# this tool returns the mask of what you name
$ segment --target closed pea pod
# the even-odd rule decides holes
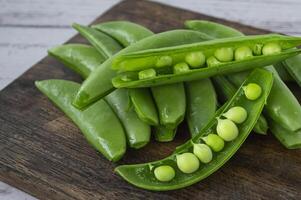
[[[109,106],[105,101],[101,100],[97,102],[89,108],[84,111],[81,111],[71,106],[72,99],[73,99],[80,85],[74,82],[62,80],[46,80],[42,81],[36,81],[35,84],[38,89],[43,93],[58,107],[79,127],[83,134],[91,145],[101,153],[109,160],[114,162],[119,160],[124,154],[126,150],[126,140],[124,131],[121,124],[116,116]]]
[[[299,55],[292,57],[287,59],[282,62],[285,67],[285,68],[298,84],[301,88],[301,56]]]
[[[244,84],[245,85],[252,81],[263,87],[263,93],[257,101],[250,101],[243,97],[243,91],[241,87],[229,101],[217,111],[216,115],[214,116],[201,132],[181,146],[177,147],[173,154],[162,160],[134,165],[122,165],[117,167],[115,171],[128,182],[138,187],[150,190],[162,191],[179,189],[193,184],[205,178],[221,167],[237,150],[246,138],[253,128],[264,106],[264,104],[269,94],[272,83],[272,75],[268,72],[264,70],[256,69],[248,78]],[[237,138],[230,143],[226,144],[220,153],[216,151],[209,164],[204,164],[195,171],[189,169],[190,174],[184,173],[178,167],[177,160],[178,156],[187,153],[191,154],[193,148],[193,144],[198,144],[202,139],[210,134],[215,128],[217,124],[216,117],[220,117],[225,112],[236,105],[244,105],[245,108],[250,115],[240,128],[240,133]],[[171,181],[163,182],[156,180],[154,173],[149,166],[156,167],[166,165],[172,166],[175,170],[175,176]],[[193,165],[196,169],[197,164]]]

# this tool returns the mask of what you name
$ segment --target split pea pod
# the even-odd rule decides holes
[[[121,87],[133,88],[140,87],[146,87],[166,84],[194,80],[211,77],[211,76],[242,71],[256,67],[260,67],[279,62],[289,57],[299,54],[301,50],[291,49],[301,43],[301,39],[297,37],[285,36],[273,34],[266,35],[252,36],[246,36],[213,40],[171,47],[152,49],[117,55],[112,64],[113,69],[121,73],[112,80],[114,86],[118,88]],[[201,62],[198,68],[187,69],[179,73],[166,72],[162,73],[160,71],[181,62],[185,62],[189,63],[190,58],[195,54],[202,54],[202,56],[196,56],[193,58],[198,58],[207,59],[206,63]],[[241,59],[245,55],[237,54],[247,48],[252,53],[251,49],[257,48],[262,45],[262,54],[254,56],[248,56],[247,59]],[[272,44],[277,44],[277,51],[270,51]],[[148,73],[148,76],[140,77],[140,73]],[[236,50],[234,58],[234,49]],[[240,48],[240,52],[236,51]],[[164,59],[164,64],[161,63]]]
[[[117,55],[137,51],[147,49],[169,46],[172,41],[176,41],[178,36],[181,32],[181,37],[186,39],[184,40],[187,42],[191,41],[189,37],[187,37],[190,33],[195,31],[183,30],[172,30],[174,31],[169,31],[153,35],[139,41],[133,44],[122,50],[117,54],[111,58],[107,60],[99,67],[84,81],[77,94],[73,102],[75,106],[82,109],[93,103],[99,99],[103,97],[115,89],[112,84],[112,78],[116,77],[116,72],[111,69],[112,61]],[[174,37],[175,34],[177,37]],[[162,40],[159,38],[163,38]]]
[[[213,81],[216,89],[219,95],[220,98],[221,96],[221,102],[225,102],[230,99],[232,98],[236,91],[236,86],[231,83],[226,77],[222,76],[217,76],[213,78]],[[268,125],[267,121],[263,115],[260,115],[260,116],[257,122],[254,127],[253,131],[260,134],[267,134],[268,126]]]
[[[138,149],[146,145],[150,140],[151,129],[149,125],[144,122],[140,120],[135,111],[130,105],[130,100],[129,93],[127,89],[121,90],[116,90],[105,97],[104,96],[104,100],[109,104],[121,121],[125,130],[127,137],[128,143],[130,147]],[[110,57],[122,48],[114,39],[107,35],[103,37],[97,34],[98,37],[95,37],[96,34],[94,29],[89,27],[80,26],[79,30],[85,38],[93,38],[93,45],[98,48],[98,51],[106,55],[104,56]],[[91,59],[91,56],[87,55],[86,60]],[[110,42],[107,42],[110,40],[107,38],[111,38]],[[78,27],[78,25],[74,27]]]
[[[79,84],[71,81],[59,80],[46,80],[42,81],[36,81],[35,84],[38,89],[44,94],[58,107],[77,125],[90,144],[97,150],[101,153],[109,160],[114,162],[119,160],[123,156],[126,151],[126,140],[124,131],[121,124],[111,108],[104,100],[100,100],[87,109],[83,111],[81,111],[71,106],[71,102],[80,86]]]
[[[282,127],[291,131],[295,131],[301,129],[300,117],[301,119],[301,108],[297,100],[287,86],[283,82],[280,78],[275,70],[271,65],[265,68],[272,72],[274,76],[274,82],[271,94],[267,102],[265,109],[267,114],[274,122],[279,123]],[[211,26],[215,26],[217,30],[219,28],[223,30],[228,28],[226,26],[220,25],[212,22],[200,21],[198,23],[198,28],[203,27],[200,30],[203,34],[202,30],[206,29],[207,32],[208,30],[207,24],[211,24]],[[243,72],[236,75],[232,74],[228,77],[232,81],[237,85],[241,83],[247,75],[247,72]],[[195,25],[197,21],[190,25],[190,21],[188,21],[184,24],[189,28]],[[237,34],[232,37],[240,36],[242,34]],[[259,47],[260,51],[263,51],[264,49]],[[257,48],[253,48],[254,53]],[[266,50],[270,50],[267,47]]]
[[[261,113],[270,91],[272,85],[273,77],[268,71],[261,69],[255,69],[246,80],[230,100],[216,112],[216,114],[205,127],[202,131],[184,144],[176,148],[173,154],[164,159],[148,163],[129,165],[124,165],[118,166],[115,170],[120,176],[130,183],[143,189],[159,191],[173,190],[186,187],[204,179],[223,166],[239,148],[245,140],[253,128]],[[224,142],[215,132],[217,124],[216,118],[218,118],[228,111],[231,107],[242,106],[248,114],[246,119],[238,128],[239,133],[238,133],[237,137],[230,142]],[[245,98],[243,88],[250,83],[254,83],[260,86],[262,90],[261,96],[257,99],[253,101]],[[212,155],[210,155],[210,149],[216,152]],[[204,163],[199,167],[199,159]],[[160,171],[163,167],[169,170]],[[202,152],[206,152],[206,156],[202,156]],[[195,149],[195,145],[199,145],[197,150]],[[199,157],[195,157],[197,153]]]
[[[98,30],[107,34],[116,40],[124,47],[126,47],[140,40],[154,34],[148,29],[138,24],[126,21],[112,21],[98,24],[93,26],[92,27]],[[158,115],[152,96],[151,91],[147,88],[143,88],[139,89],[130,89],[129,94],[135,110],[140,119],[151,125],[159,125]]]

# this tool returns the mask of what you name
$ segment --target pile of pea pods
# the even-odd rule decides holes
[[[72,26],[91,44],[64,44],[51,49],[47,52],[83,78],[83,83],[77,83],[65,80],[43,80],[35,82],[36,87],[44,94],[77,125],[89,143],[107,159],[114,162],[120,160],[126,152],[126,147],[137,149],[142,148],[150,142],[151,136],[159,142],[168,142],[173,140],[177,132],[177,127],[185,121],[188,125],[191,139],[176,148],[172,154],[164,159],[148,163],[117,166],[115,171],[128,182],[140,188],[159,191],[179,189],[193,184],[205,178],[220,168],[236,152],[252,131],[258,134],[267,134],[268,129],[287,149],[301,148],[301,106],[284,82],[295,81],[301,86],[301,50],[297,48],[301,43],[301,38],[274,34],[246,36],[233,28],[212,22],[199,20],[190,20],[185,22],[185,29],[173,30],[155,34],[150,30],[138,24],[126,21],[112,21],[90,26],[76,24]]]

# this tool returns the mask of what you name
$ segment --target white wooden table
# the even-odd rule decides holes
[[[46,53],[47,49],[55,45],[62,43],[76,33],[70,26],[71,22],[76,22],[84,24],[88,24],[95,18],[115,4],[119,2],[118,0],[103,0],[99,1],[95,0],[45,0],[41,1],[37,0],[0,0],[0,90],[2,89],[47,54]],[[301,0],[184,0],[156,0],[156,1],[210,15],[274,31],[292,35],[301,35]],[[33,200],[35,198],[5,184],[0,181],[0,200]]]

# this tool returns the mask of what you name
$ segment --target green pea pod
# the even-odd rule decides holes
[[[114,113],[106,102],[102,100],[98,101],[94,105],[83,111],[78,110],[71,105],[72,100],[74,97],[80,85],[74,82],[62,80],[46,80],[42,81],[36,81],[35,84],[38,89],[44,94],[57,106],[78,126],[90,144],[96,149],[100,152],[109,160],[114,162],[119,160],[123,156],[126,151],[126,141],[124,132],[122,126],[117,118]]]
[[[217,170],[230,159],[232,155],[236,152],[245,140],[253,128],[260,115],[260,114],[269,95],[273,80],[273,76],[265,70],[261,69],[256,69],[247,79],[242,86],[246,85],[249,83],[256,83],[261,87],[263,92],[257,100],[251,101],[245,98],[243,89],[240,87],[233,97],[220,109],[219,109],[214,117],[210,121],[202,131],[184,144],[178,147],[173,154],[164,159],[148,163],[133,165],[122,165],[117,167],[115,171],[128,182],[136,186],[144,189],[160,191],[173,190],[186,187],[202,180]],[[207,164],[203,164],[199,169],[192,173],[188,174],[183,173],[177,168],[176,159],[176,155],[186,152],[191,152],[194,143],[199,143],[203,137],[215,131],[217,123],[216,117],[219,117],[233,106],[242,106],[246,109],[248,116],[245,122],[239,126],[239,133],[237,138],[230,142],[227,142],[224,147],[220,152],[216,152],[213,156],[213,159]],[[155,167],[166,165],[173,167],[175,171],[175,176],[170,182],[161,182],[155,178],[154,171]]]
[[[179,35],[181,34],[181,37],[185,39],[186,42],[195,41],[195,37],[191,40],[190,34],[195,32],[194,31],[184,30],[172,30],[174,31],[169,31],[153,35],[141,40],[138,42],[131,45],[124,49],[114,56],[105,61],[102,65],[95,70],[95,72],[90,75],[87,80],[84,81],[77,94],[73,103],[75,106],[82,109],[93,103],[99,99],[105,96],[115,89],[112,84],[112,78],[116,76],[116,72],[111,69],[112,61],[114,57],[120,54],[142,50],[147,49],[170,46],[170,43],[179,39]],[[204,34],[200,34],[199,37],[203,39],[209,37]]]
[[[92,26],[92,27],[109,35],[120,43],[124,46],[126,47],[136,42],[149,36],[153,35],[153,32],[146,28],[138,24],[127,21],[110,21],[112,22],[107,22],[99,24]]]
[[[185,86],[187,98],[187,111],[186,116],[189,129],[192,137],[198,134],[215,114],[217,106],[217,102],[215,90],[210,80],[211,79],[201,79],[203,80],[193,81],[185,83]]]
[[[75,23],[71,26],[75,29],[85,38],[96,48],[103,57],[108,58],[112,55],[121,50],[122,48],[119,43],[112,38],[105,34],[94,29],[90,27],[84,26]]]
[[[146,145],[150,140],[151,129],[149,125],[139,119],[134,109],[129,109],[128,107],[130,103],[129,98],[128,92],[125,88],[125,90],[117,90],[104,97],[105,100],[112,108],[121,121],[126,133],[129,146],[137,149],[142,147]],[[93,38],[94,43],[100,44],[102,45],[98,45],[98,49],[102,51],[108,58],[114,55],[118,50],[122,48],[115,40],[106,35],[100,35],[94,38],[95,33],[88,26],[82,29],[84,30],[78,29],[84,33],[83,35],[87,38]],[[86,55],[85,60],[87,61],[93,59],[91,55]],[[115,42],[109,42],[108,38]],[[76,63],[73,64],[76,65]]]
[[[291,149],[297,149],[301,148],[301,130],[300,130],[293,132],[286,129],[281,126],[276,122],[273,122],[269,121],[270,127],[270,128],[275,136],[286,148]]]
[[[236,88],[226,77],[222,76],[217,76],[213,78],[214,83],[219,95],[219,97],[222,97],[221,102],[225,102],[230,99],[231,99],[234,94],[235,94]],[[262,115],[261,114],[255,126],[254,127],[253,131],[259,134],[263,134],[266,135],[267,133],[268,128],[268,124],[264,116]]]
[[[178,126],[177,125],[183,121],[185,114],[186,101],[185,96],[185,90],[183,84],[179,83],[181,84],[163,85],[165,86],[153,87],[151,89],[152,93],[157,106],[158,106],[160,124],[166,126],[167,128],[174,129]],[[174,94],[171,97],[170,94]]]
[[[289,73],[294,79],[298,84],[301,88],[301,57],[300,55],[296,55],[296,56],[289,58],[283,61],[283,65],[284,65],[286,69]]]
[[[289,89],[283,82],[273,67],[269,66],[265,68],[271,71],[274,76],[274,82],[271,94],[268,100],[265,108],[267,115],[271,118],[270,123],[274,123],[275,122],[280,124],[281,126],[289,131],[298,131],[301,127],[301,123],[298,121],[301,117],[301,108],[296,98]],[[242,82],[247,75],[246,71],[235,75],[231,75],[230,80],[234,82],[238,85]],[[206,24],[210,23],[217,28],[225,30],[225,26],[210,22],[199,21],[198,28],[203,27],[199,31],[206,29],[208,32]],[[285,138],[285,133],[281,135]],[[240,35],[233,35],[233,37]],[[279,141],[281,142],[285,140],[285,139]],[[189,20],[186,24],[189,24]],[[293,57],[289,59],[293,59]]]
[[[91,71],[92,71],[98,66],[106,60],[106,58],[99,53],[95,48],[87,45],[81,44],[67,44],[63,45],[60,45],[56,47],[52,48],[48,50],[49,55],[53,56],[64,64],[71,69],[82,76],[83,78],[87,78],[89,75]]]
[[[121,121],[124,127],[125,131],[127,135],[128,142],[130,147],[135,148],[140,148],[146,145],[150,140],[150,133],[151,131],[150,126],[140,120],[137,115],[133,108],[134,107],[130,107],[130,98],[128,92],[130,92],[126,89],[118,89],[113,92],[107,96],[105,97],[105,101],[109,104]]]
[[[279,54],[269,55],[255,56],[251,59],[223,63],[213,67],[209,67],[194,69],[189,70],[189,71],[177,74],[163,74],[156,76],[144,79],[138,80],[136,72],[121,73],[112,79],[113,85],[117,88],[135,88],[150,87],[167,84],[189,81],[197,80],[214,76],[219,75],[230,74],[243,71],[249,70],[258,67],[266,66],[275,63],[282,61],[288,58],[300,54],[301,50],[288,50]],[[124,77],[126,76],[130,77],[125,80]]]
[[[282,61],[284,62],[276,63],[273,65],[281,79],[285,82],[289,82],[294,81],[294,79],[289,73],[286,69],[285,65],[283,63],[286,61]]]
[[[154,131],[155,140],[159,141],[160,142],[169,142],[173,140],[176,134],[177,130],[177,128],[169,128],[165,126],[156,126]]]
[[[92,26],[92,27],[109,35],[113,38],[119,42],[125,47],[129,46],[129,45],[134,43],[153,34],[150,30],[140,25],[131,22],[125,21],[110,21],[112,22],[107,22],[99,24]],[[156,108],[152,98],[150,90],[147,87],[142,89],[134,89],[130,90],[129,94],[131,98],[134,107],[137,114],[141,120],[151,125],[159,125],[159,122]]]

